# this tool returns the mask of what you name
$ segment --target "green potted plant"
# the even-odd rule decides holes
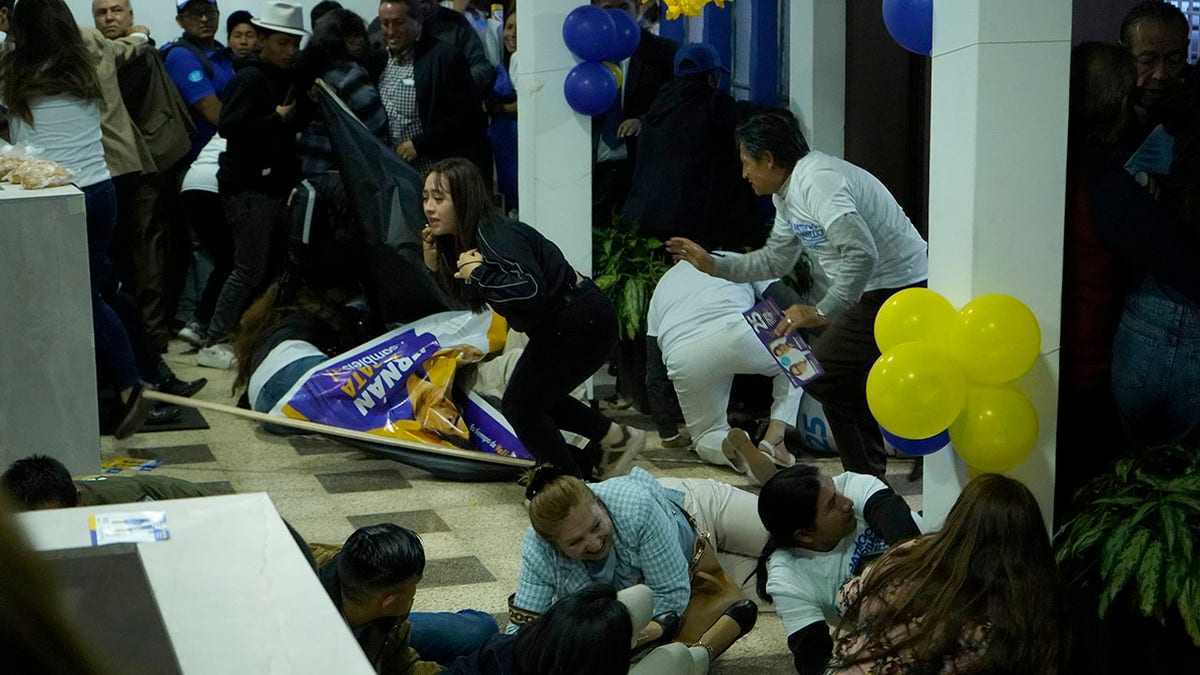
[[[636,225],[628,228],[616,222],[613,227],[596,229],[593,233],[595,283],[612,301],[616,309],[620,336],[619,351],[618,391],[640,411],[648,413],[649,407],[645,387],[645,340],[649,302],[656,284],[670,267],[662,251],[663,242],[653,237],[639,236]]]
[[[1116,462],[1111,470],[1086,484],[1075,500],[1075,514],[1055,535],[1056,552],[1069,598],[1073,599],[1079,612],[1091,612],[1094,625],[1074,630],[1079,642],[1096,641],[1096,648],[1129,653],[1144,666],[1149,652],[1177,651],[1183,654],[1200,645],[1200,449],[1183,444],[1146,450]],[[1146,641],[1166,641],[1162,647],[1151,647]],[[1113,659],[1123,658],[1123,654],[1113,653]]]

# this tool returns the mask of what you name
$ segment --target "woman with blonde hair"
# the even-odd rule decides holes
[[[912,540],[888,551],[862,574],[847,581],[837,595],[843,619],[834,636],[835,646],[829,672],[851,674],[1019,673],[1031,675],[1055,672],[1059,650],[1056,564],[1040,509],[1031,492],[1021,482],[996,474],[981,474],[967,485],[953,507],[941,532]]]

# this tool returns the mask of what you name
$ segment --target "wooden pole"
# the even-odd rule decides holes
[[[174,405],[206,410],[231,415],[264,423],[268,423],[324,435],[461,459],[525,468],[534,466],[534,462],[530,460],[407,440],[346,429],[319,423],[247,410],[224,404],[175,396],[147,389],[142,394],[149,400]]]

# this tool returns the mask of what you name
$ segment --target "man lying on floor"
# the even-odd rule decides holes
[[[200,486],[185,480],[166,476],[140,474],[128,477],[99,475],[73,480],[67,468],[55,458],[42,455],[34,455],[14,462],[0,477],[0,483],[24,510],[38,510],[139,502],[211,496],[211,492]]]

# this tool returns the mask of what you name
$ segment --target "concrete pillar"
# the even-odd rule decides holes
[[[929,234],[930,248],[930,285],[960,307],[976,296],[999,291],[1022,299],[1035,312],[1042,329],[1041,355],[1031,371],[1016,383],[1034,402],[1040,421],[1040,439],[1030,459],[1009,473],[1027,483],[1039,500],[1048,525],[1052,516],[1059,354],[1065,170],[1072,8],[1071,0],[960,0],[936,4],[934,20],[931,109]],[[924,505],[926,521],[939,526],[968,477],[965,465],[952,453],[943,451],[925,459]]]
[[[789,6],[789,22],[787,28],[789,72],[789,108],[799,117],[803,131],[812,148],[839,157],[844,155],[845,100],[846,0],[793,0]]]
[[[563,96],[563,81],[578,61],[562,40],[562,25],[567,13],[584,2],[564,3],[528,0],[517,0],[518,55],[515,74],[518,94],[519,173],[518,186],[522,220],[536,228],[559,246],[572,265],[583,274],[591,274],[591,118],[574,113]]]

